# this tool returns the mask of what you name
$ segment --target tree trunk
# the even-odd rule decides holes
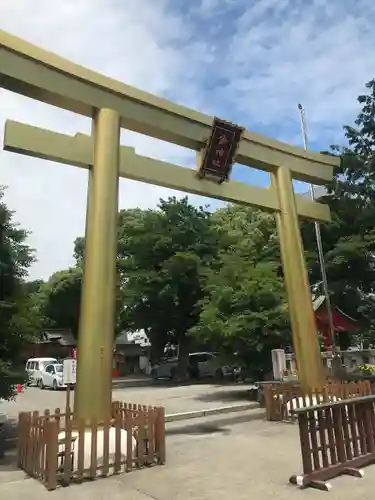
[[[151,363],[153,364],[156,362],[163,356],[166,343],[165,342],[165,337],[166,336],[161,333],[154,330],[149,332],[148,333],[151,345]]]
[[[177,377],[179,380],[183,380],[187,378],[188,374],[189,362],[189,351],[190,345],[189,338],[184,334],[178,337],[180,338],[179,345],[179,356],[177,370]]]

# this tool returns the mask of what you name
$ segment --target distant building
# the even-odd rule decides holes
[[[117,377],[130,374],[149,373],[150,369],[149,364],[149,357],[151,345],[147,336],[144,331],[132,332],[123,331],[117,336],[114,350],[113,363],[113,376]]]
[[[48,357],[63,358],[70,357],[73,349],[76,348],[76,340],[70,330],[60,329],[50,329],[43,331],[40,338],[34,342],[29,343],[23,351],[21,357],[22,361],[26,362],[30,357]]]
[[[151,345],[147,336],[142,330],[138,332],[122,332],[116,339],[113,351],[113,376],[121,376],[130,374],[145,373],[149,373],[149,354]],[[73,350],[77,348],[77,342],[70,330],[56,329],[50,329],[42,332],[40,339],[28,344],[21,354],[21,361],[25,363],[30,357],[52,357],[60,359],[64,359],[72,356]],[[77,355],[79,361],[79,352]]]
[[[146,334],[143,330],[140,330],[136,332],[121,332],[119,336],[117,338],[117,342],[126,343],[132,343],[139,344],[143,347],[150,346],[150,342]]]
[[[350,344],[350,336],[355,333],[357,333],[359,329],[359,322],[346,314],[332,303],[331,305],[332,319],[335,332],[338,336],[338,342],[342,350],[346,350]],[[324,295],[320,295],[313,300],[313,307],[315,315],[317,327],[323,336],[324,348],[330,348],[331,346],[330,325],[328,311],[326,305],[326,298]]]

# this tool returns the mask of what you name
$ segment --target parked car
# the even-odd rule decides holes
[[[191,378],[196,378],[213,377],[221,374],[221,368],[218,367],[216,357],[213,353],[207,352],[189,353],[188,373]],[[175,379],[177,375],[177,370],[179,358],[177,357],[172,357],[170,358],[165,358],[153,366],[151,372],[153,379],[166,378]]]
[[[26,370],[28,377],[28,385],[34,385],[40,386],[42,377],[42,374],[47,366],[53,364],[57,364],[58,362],[56,358],[30,358],[26,364]]]
[[[41,375],[41,380],[40,385],[40,389],[51,388],[55,390],[68,387],[63,383],[63,364],[54,364],[56,363],[47,365]]]
[[[221,371],[220,375],[224,378],[228,379],[232,379],[236,381],[240,378],[241,372],[241,368],[237,366],[229,365],[228,365],[221,367]]]

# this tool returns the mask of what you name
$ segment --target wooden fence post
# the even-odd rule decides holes
[[[26,453],[27,449],[28,437],[30,433],[28,418],[28,414],[25,412],[20,412],[18,420],[18,430],[17,434],[18,438],[18,447],[17,462],[19,468],[24,469],[25,467],[25,461]]]
[[[155,436],[156,440],[156,449],[158,457],[158,463],[161,465],[165,464],[166,458],[165,434],[165,411],[163,407],[157,407],[156,409],[157,413],[156,428]]]
[[[57,485],[58,456],[59,450],[58,440],[59,428],[59,421],[51,419],[45,423],[46,429],[45,428],[46,440],[46,473],[45,484],[47,489],[52,490],[56,489]]]

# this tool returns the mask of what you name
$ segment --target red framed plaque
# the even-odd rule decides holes
[[[244,128],[232,124],[219,119],[215,117],[213,123],[211,135],[203,155],[203,159],[198,173],[201,178],[208,177],[221,183],[229,178],[234,159]]]

